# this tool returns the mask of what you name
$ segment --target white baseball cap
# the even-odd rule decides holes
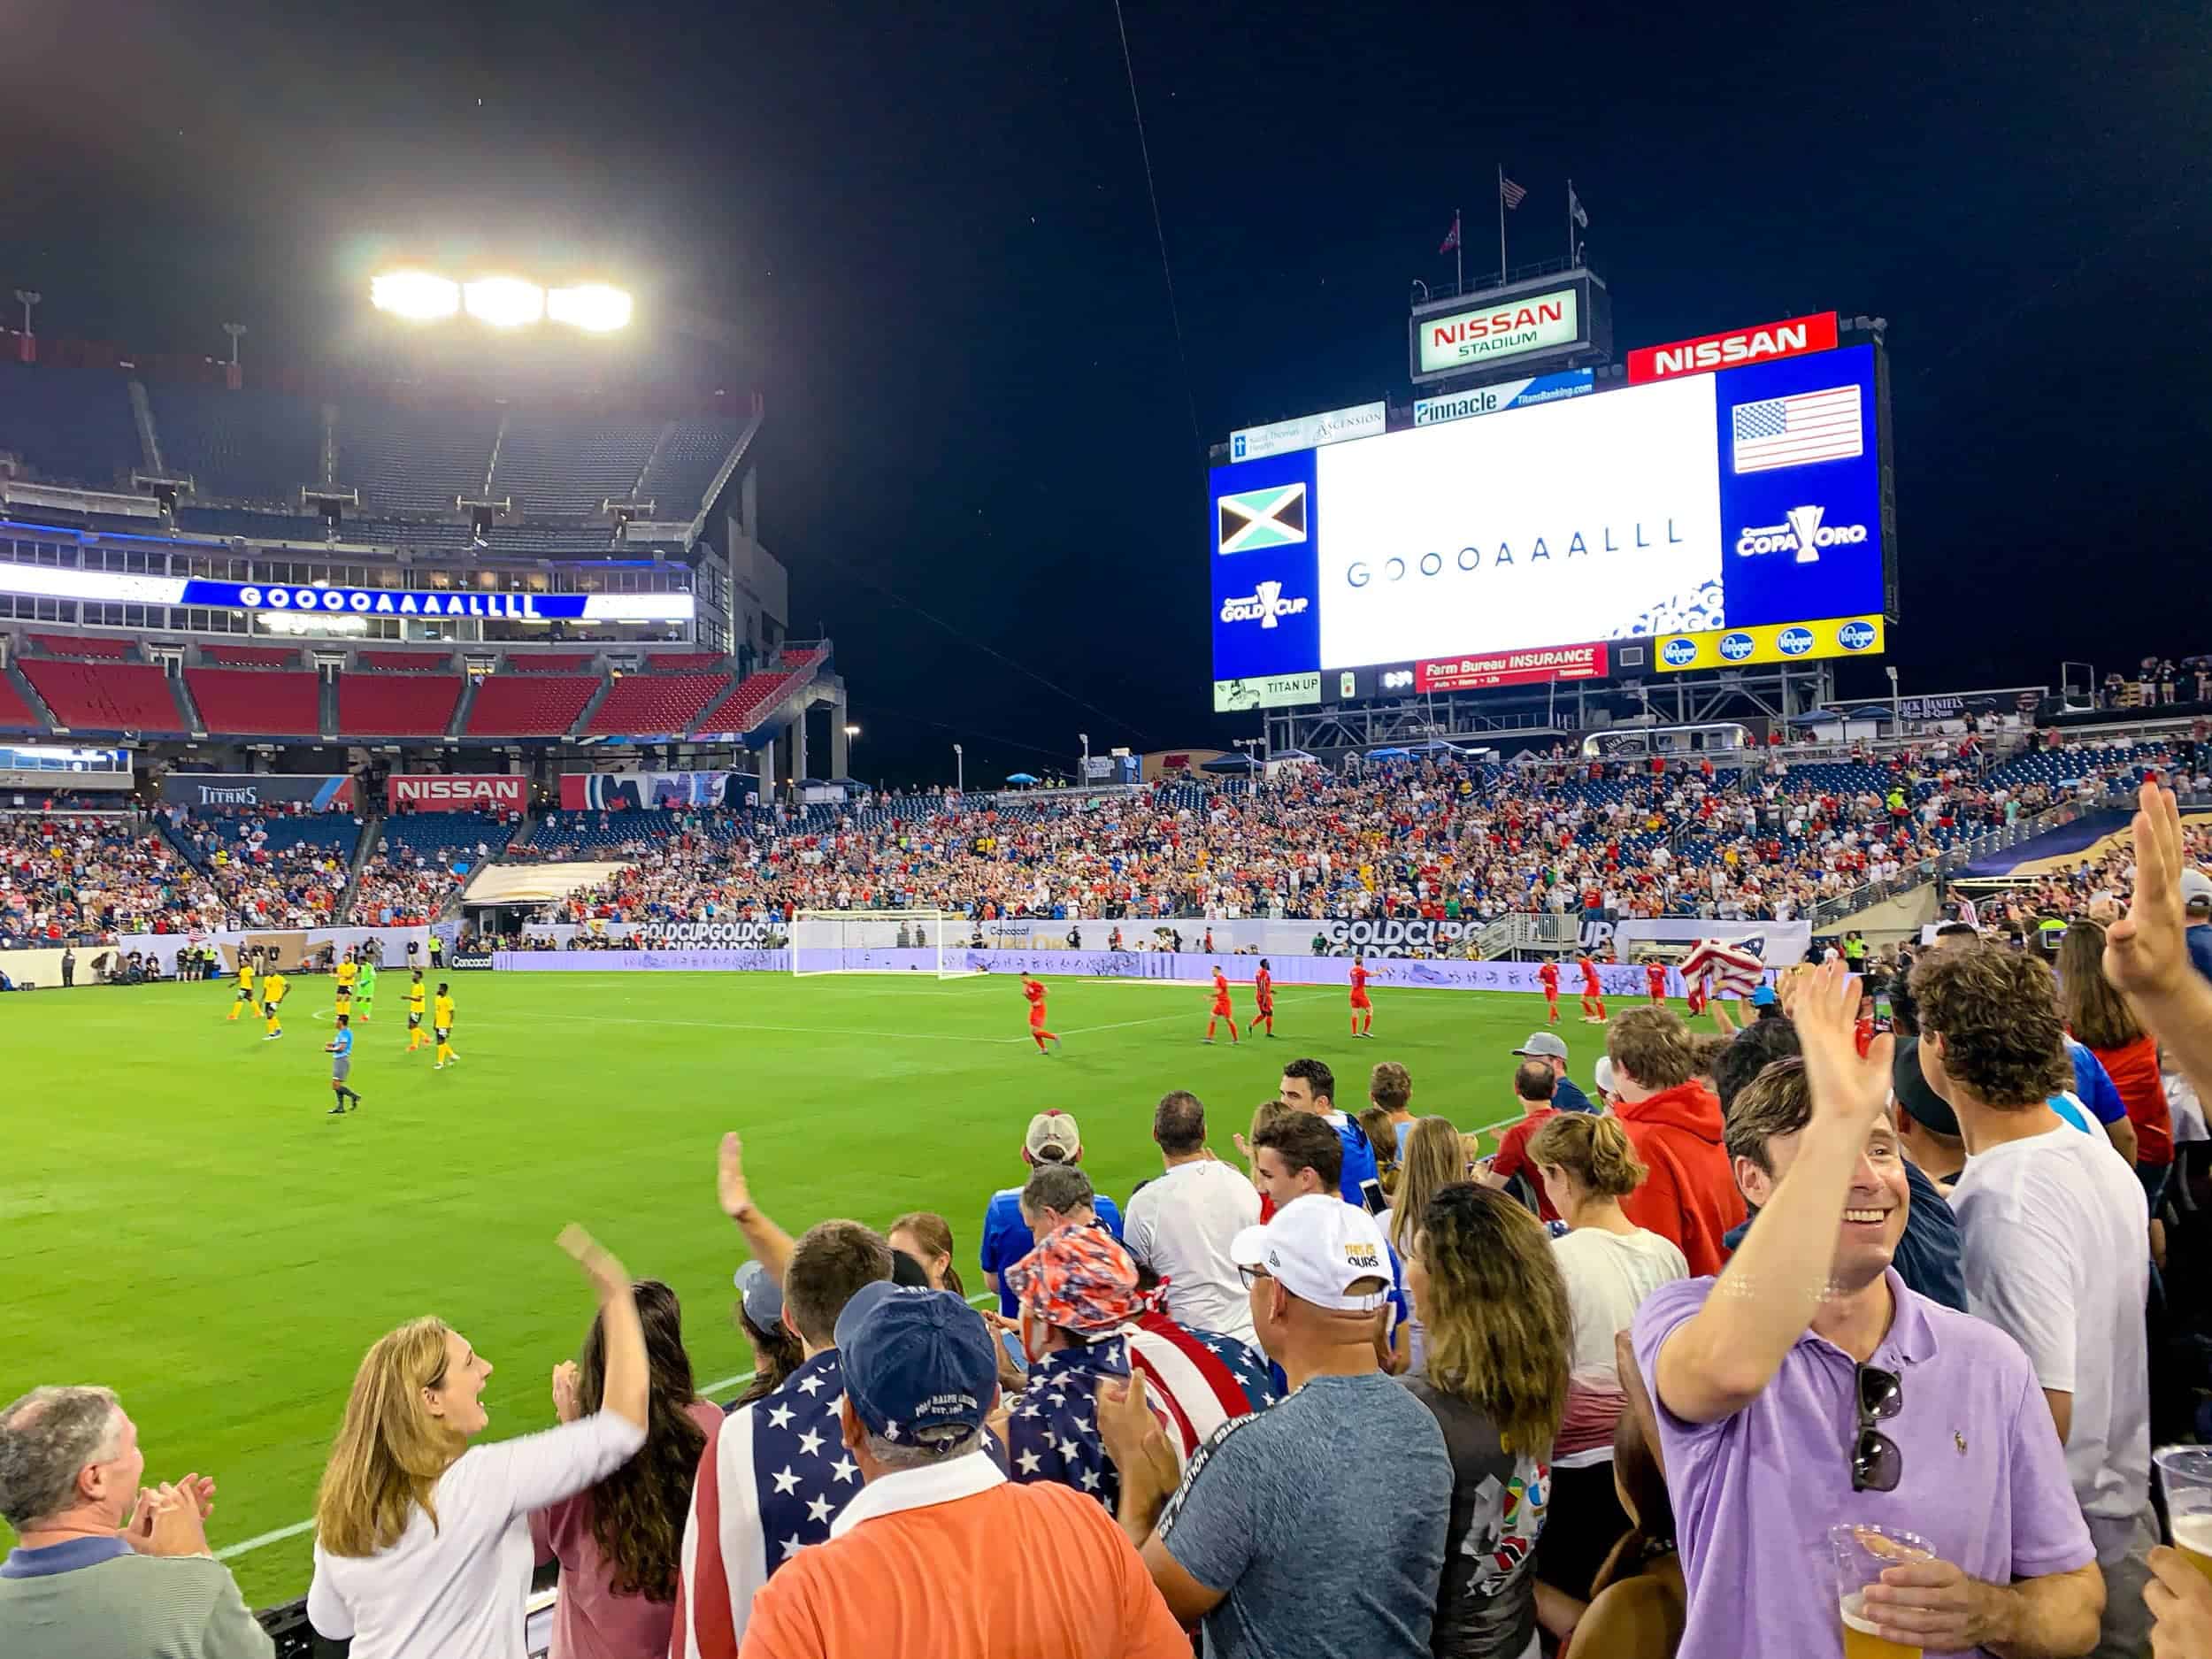
[[[1279,1209],[1267,1224],[1244,1228],[1233,1240],[1230,1254],[1236,1266],[1262,1270],[1301,1299],[1324,1308],[1348,1311],[1373,1311],[1386,1303],[1387,1291],[1355,1294],[1348,1287],[1363,1279],[1392,1279],[1390,1255],[1379,1225],[1371,1214],[1333,1194],[1309,1194]]]
[[[1050,1110],[1033,1115],[1025,1136],[1025,1148],[1032,1161],[1072,1163],[1079,1158],[1080,1148],[1079,1129],[1071,1115],[1056,1110]]]
[[[2193,904],[2212,904],[2212,877],[2208,877],[2200,870],[2190,865],[2183,870],[2179,881],[2180,893],[2185,908]]]

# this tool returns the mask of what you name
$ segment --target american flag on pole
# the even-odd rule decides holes
[[[1847,386],[1738,404],[1733,411],[1733,468],[1738,474],[1857,457],[1864,452],[1861,393],[1858,386]]]
[[[1506,207],[1517,209],[1526,194],[1525,188],[1503,176],[1501,172],[1500,180],[1501,195]]]
[[[1684,982],[1694,988],[1709,975],[1713,982],[1710,995],[1734,997],[1747,995],[1764,981],[1764,962],[1757,953],[1714,940],[1701,941],[1679,964]]]

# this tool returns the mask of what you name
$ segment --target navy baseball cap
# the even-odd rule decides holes
[[[962,1440],[981,1427],[998,1387],[997,1348],[982,1317],[954,1293],[898,1286],[887,1280],[865,1285],[841,1311],[834,1331],[845,1392],[864,1426],[888,1440],[923,1444]]]
[[[1961,1138],[1962,1132],[1954,1109],[1933,1091],[1926,1080],[1920,1064],[1918,1038],[1907,1038],[1897,1042],[1893,1061],[1892,1093],[1901,1111],[1924,1126],[1950,1138]]]

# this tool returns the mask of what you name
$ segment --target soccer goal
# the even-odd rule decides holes
[[[940,979],[972,977],[979,972],[965,967],[964,917],[932,909],[895,910],[801,910],[793,918],[790,944],[792,971],[796,977],[838,973],[928,973]]]

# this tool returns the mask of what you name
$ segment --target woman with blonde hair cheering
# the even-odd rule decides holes
[[[598,1300],[606,1359],[600,1409],[546,1432],[471,1448],[489,1420],[480,1396],[494,1368],[463,1336],[435,1318],[415,1319],[373,1345],[357,1372],[317,1499],[314,1571],[306,1605],[311,1623],[327,1640],[350,1640],[353,1659],[438,1655],[438,1659],[525,1659],[524,1607],[534,1560],[527,1515],[592,1486],[634,1455],[648,1438],[649,1371],[645,1341],[630,1279],[621,1263],[575,1225],[564,1230],[559,1242],[583,1271]]]
[[[1552,1450],[1566,1392],[1571,1323],[1566,1293],[1544,1227],[1525,1206],[1501,1192],[1464,1181],[1443,1187],[1428,1200],[1412,1223],[1405,1276],[1426,1325],[1426,1373],[1403,1382],[1437,1417],[1454,1470],[1453,1498],[1430,1642],[1435,1659],[1523,1659],[1538,1652],[1534,1552],[1546,1521]],[[1408,1137],[1410,1149],[1431,1118]]]
[[[1540,1571],[1546,1582],[1578,1599],[1586,1599],[1607,1554],[1628,1525],[1614,1490],[1612,1459],[1615,1432],[1625,1402],[1616,1359],[1616,1336],[1628,1327],[1643,1299],[1660,1286],[1688,1276],[1686,1259],[1673,1241],[1628,1221],[1620,1202],[1641,1183],[1646,1173],[1623,1126],[1611,1117],[1561,1113],[1547,1120],[1529,1143],[1528,1155],[1569,1232],[1552,1246],[1568,1294],[1573,1326],[1566,1407],[1553,1467],[1552,1517],[1540,1554]]]

